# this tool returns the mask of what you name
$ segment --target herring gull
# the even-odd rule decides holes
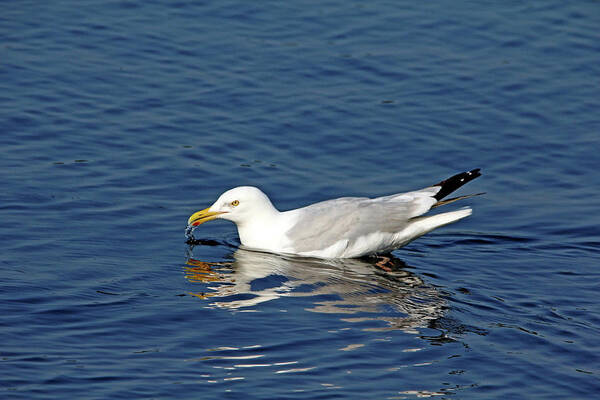
[[[323,258],[354,258],[363,256],[388,253],[435,229],[471,215],[472,211],[469,207],[449,212],[422,216],[430,209],[479,194],[468,195],[442,200],[449,194],[480,175],[479,168],[460,173],[438,183],[419,190],[374,198],[356,197],[345,197],[320,202],[301,208],[280,212],[273,205],[268,197],[260,189],[250,186],[237,187],[224,192],[212,206],[195,213],[189,218],[186,236],[191,237],[193,230],[205,222],[215,219],[225,219],[236,223],[242,247],[274,253]]]

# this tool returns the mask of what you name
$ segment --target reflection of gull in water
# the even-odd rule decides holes
[[[402,261],[391,256],[363,259],[328,260],[290,257],[239,249],[233,255],[233,262],[208,263],[189,259],[185,268],[187,280],[204,284],[206,292],[193,294],[199,297],[214,300],[210,305],[222,308],[247,310],[261,303],[285,297],[316,297],[313,307],[307,310],[321,313],[344,314],[344,321],[355,322],[379,320],[387,322],[389,326],[373,328],[377,330],[414,328],[427,326],[429,322],[443,316],[446,302],[434,287],[425,283],[421,278],[405,269],[406,265]]]

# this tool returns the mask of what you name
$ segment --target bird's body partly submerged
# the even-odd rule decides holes
[[[193,214],[188,221],[188,234],[199,225],[209,220],[219,218],[233,221],[237,226],[241,243],[246,248],[276,253],[325,258],[352,258],[390,252],[437,228],[464,218],[473,213],[469,207],[445,213],[423,216],[429,209],[471,196],[463,196],[447,200],[441,199],[461,186],[481,175],[478,168],[471,171],[458,174],[439,183],[419,190],[375,198],[346,197],[316,203],[302,208],[281,212],[276,209],[268,198],[260,189],[249,186],[236,187],[222,194],[211,207]]]

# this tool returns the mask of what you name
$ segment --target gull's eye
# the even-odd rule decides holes
[[[231,202],[231,205],[234,207],[239,205],[239,201],[237,200],[235,200]]]

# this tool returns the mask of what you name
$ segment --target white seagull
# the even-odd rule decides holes
[[[435,229],[471,215],[472,211],[469,207],[450,212],[423,216],[426,212],[435,207],[480,194],[467,195],[443,200],[448,194],[481,175],[478,168],[452,176],[434,185],[419,190],[376,198],[346,197],[319,202],[305,207],[281,212],[275,208],[268,197],[259,188],[248,186],[237,187],[224,192],[210,208],[196,212],[189,218],[186,234],[190,238],[194,229],[205,222],[215,219],[225,219],[236,223],[242,247],[274,253],[323,258],[351,258],[388,253]]]

